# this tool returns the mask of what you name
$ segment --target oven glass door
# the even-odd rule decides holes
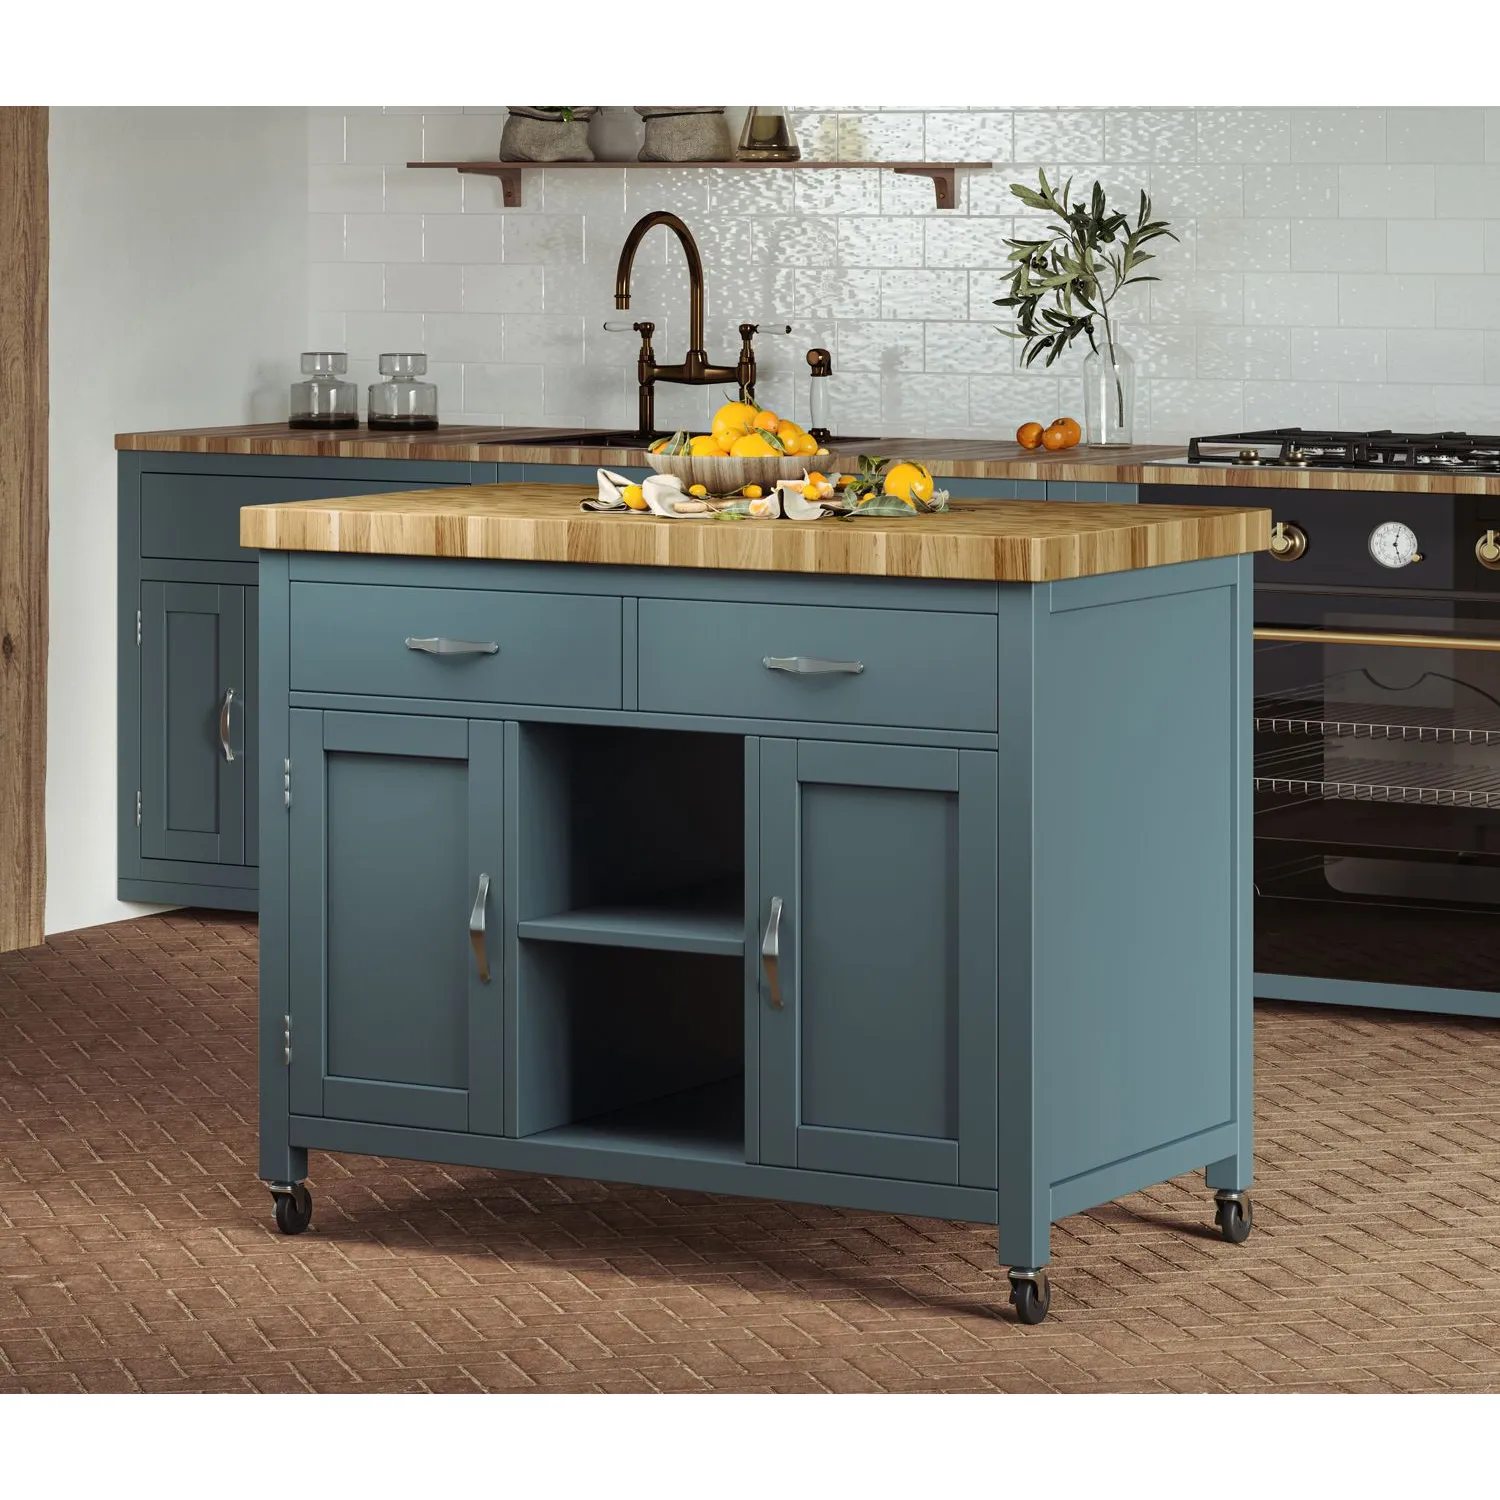
[[[1255,799],[1256,965],[1257,972],[1500,992],[1500,609],[1490,605],[1362,595],[1264,594],[1258,599],[1255,668]]]

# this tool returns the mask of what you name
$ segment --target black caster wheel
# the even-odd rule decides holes
[[[1229,1243],[1240,1244],[1247,1240],[1253,1227],[1253,1216],[1250,1199],[1242,1194],[1221,1194],[1217,1196],[1216,1219],[1221,1236]]]
[[[1018,1321],[1025,1325],[1038,1325],[1045,1319],[1050,1307],[1050,1284],[1044,1270],[1040,1270],[1023,1278],[1012,1274],[1010,1300],[1015,1309]]]
[[[294,1184],[289,1187],[273,1189],[274,1215],[278,1230],[285,1235],[298,1235],[309,1227],[312,1216],[312,1200],[310,1192],[302,1184]]]

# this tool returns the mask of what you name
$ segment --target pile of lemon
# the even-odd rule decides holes
[[[827,453],[814,438],[795,422],[781,418],[773,411],[745,401],[730,401],[721,406],[713,416],[710,433],[685,437],[685,446],[679,446],[673,439],[663,438],[651,445],[652,452],[683,453],[698,457],[734,457],[738,458],[815,456]]]

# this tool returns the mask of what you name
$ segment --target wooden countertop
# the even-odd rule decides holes
[[[1187,466],[1184,446],[1142,445],[1094,450],[1084,446],[1056,453],[1021,449],[1016,443],[997,440],[889,437],[835,446],[835,453],[850,458],[859,451],[906,457],[925,463],[937,477],[1202,486],[1264,490],[1350,490],[1391,493],[1434,493],[1500,496],[1500,477],[1384,474],[1349,470]],[[295,457],[392,458],[422,461],[457,461],[598,466],[644,466],[640,449],[552,446],[535,441],[557,429],[453,426],[418,434],[372,432],[363,428],[323,434],[274,424],[117,434],[115,444],[119,451]]]
[[[1264,550],[1269,545],[1270,511],[1223,507],[995,501],[956,502],[951,513],[907,519],[822,520],[807,522],[661,518],[647,513],[585,513],[577,507],[592,490],[570,486],[499,484],[246,507],[240,511],[242,546],[278,550],[1025,582],[1065,579]]]

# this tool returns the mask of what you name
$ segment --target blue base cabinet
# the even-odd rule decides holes
[[[308,1151],[350,1152],[769,1197],[991,1223],[1024,1322],[1046,1314],[1052,1222],[1190,1170],[1204,1170],[1225,1239],[1245,1238],[1250,1178],[1249,560],[1202,562],[1039,586],[265,552],[260,561],[259,803],[261,891],[261,1170],[287,1233],[309,1225]],[[768,663],[799,655],[849,663],[849,671],[797,674]],[[471,648],[437,654],[407,644],[443,635]]]

